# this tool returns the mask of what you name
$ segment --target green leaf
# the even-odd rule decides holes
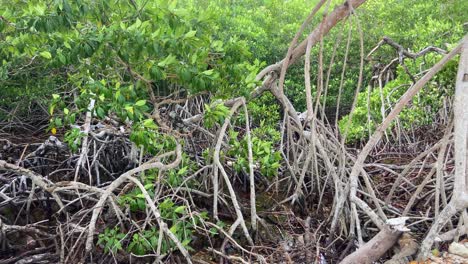
[[[145,119],[143,122],[144,127],[152,129],[157,129],[157,125],[154,123],[153,119]]]
[[[143,210],[146,208],[146,205],[144,200],[142,199],[138,199],[137,201],[137,205],[138,209]]]
[[[174,234],[176,234],[179,229],[179,226],[176,224],[174,225],[170,228],[170,231]]]
[[[136,29],[140,27],[142,23],[140,19],[138,18],[137,18],[134,24],[131,25],[128,29],[128,30],[132,30]]]
[[[182,242],[182,244],[184,247],[188,246],[191,241],[191,240],[192,239],[188,238],[186,240],[185,238]]]
[[[105,112],[103,108],[102,107],[98,107],[96,111],[99,118],[104,118],[105,116]]]
[[[184,214],[185,212],[186,207],[184,206],[179,206],[173,211],[176,213],[180,214]]]
[[[154,236],[150,237],[150,243],[153,248],[156,248],[158,243],[158,237],[156,235],[152,235]]]
[[[224,228],[226,225],[227,224],[222,221],[217,221],[216,225],[222,228]]]
[[[70,123],[74,124],[76,120],[76,114],[75,113],[71,115],[70,118]]]
[[[211,69],[209,70],[208,70],[201,72],[205,75],[209,76],[213,74],[213,69]]]
[[[124,22],[120,22],[120,27],[122,30],[126,30],[126,26]]]
[[[55,123],[57,127],[61,127],[62,126],[62,122],[61,118],[56,118],[55,121]]]
[[[59,53],[58,56],[59,59],[62,64],[65,64],[66,63],[66,59],[64,55],[61,53]]]
[[[211,233],[209,234],[216,235],[218,234],[218,232],[217,228],[213,227],[211,228],[210,228],[209,232]]]
[[[136,106],[140,106],[140,107],[146,104],[146,100],[140,100],[135,103]]]
[[[51,59],[52,57],[51,53],[47,51],[43,51],[42,53],[41,51],[39,55],[47,59]]]
[[[134,113],[134,108],[131,106],[126,106],[124,107],[127,111],[128,112],[132,114]]]
[[[189,167],[184,166],[186,167],[181,168],[177,173],[179,175],[183,175],[187,172],[188,168]]]
[[[171,64],[175,63],[177,61],[175,56],[173,54],[169,54],[164,60],[158,63],[158,66],[163,67],[164,67]]]
[[[116,241],[115,246],[114,244],[114,249],[117,250],[122,250],[122,246],[120,241]]]
[[[197,31],[193,30],[189,31],[188,33],[186,33],[184,37],[185,39],[194,37],[195,36]]]

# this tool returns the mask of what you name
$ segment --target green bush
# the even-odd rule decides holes
[[[389,82],[383,87],[382,91],[378,88],[371,89],[370,96],[368,96],[369,88],[359,94],[357,104],[352,114],[352,120],[349,119],[351,115],[344,116],[339,122],[339,126],[341,133],[347,135],[347,142],[354,142],[367,139],[370,134],[374,132],[377,126],[383,122],[382,114],[386,116],[391,110],[391,108],[406,91],[411,84],[411,80],[407,73],[400,67],[398,67],[397,78]],[[440,72],[416,95],[408,106],[400,113],[399,120],[402,127],[407,129],[420,126],[429,125],[434,121],[434,118],[443,105],[444,98],[449,98],[454,93],[455,79],[458,64],[457,60],[453,60],[446,65],[444,69]],[[426,60],[432,61],[442,57],[439,55],[427,55]],[[382,109],[382,99],[384,102],[384,109]],[[395,123],[389,128],[392,129]]]

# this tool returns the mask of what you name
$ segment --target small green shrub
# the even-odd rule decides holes
[[[128,253],[131,252],[138,255],[144,255],[152,252],[156,252],[160,238],[161,232],[154,226],[148,229],[140,231],[133,234],[130,239],[125,239],[125,234],[119,230],[119,226],[112,229],[106,228],[99,236],[98,244],[103,248],[105,253],[123,250]],[[188,215],[188,212],[185,206],[178,205],[168,198],[158,205],[163,220],[170,226],[169,231],[175,235],[184,247],[190,250],[190,244],[195,228],[201,221],[207,218],[207,214],[199,214],[192,217]],[[176,245],[173,241],[167,238],[162,238],[161,243],[161,254],[166,254],[175,249]],[[128,245],[125,247],[122,245]]]
[[[275,151],[273,144],[279,140],[279,132],[271,128],[266,128],[262,126],[261,127],[253,130],[251,139],[252,145],[253,163],[258,164],[260,173],[267,177],[271,177],[277,175],[280,166],[281,156],[279,151]],[[230,141],[229,140],[230,148],[227,154],[235,159],[234,167],[237,172],[249,172],[248,145],[247,137],[245,134],[239,141],[239,132],[232,130],[229,131]]]
[[[204,104],[205,111],[204,114],[204,124],[207,128],[211,128],[216,124],[223,124],[225,119],[229,113],[229,108],[224,105],[224,104],[217,102],[216,102],[211,105]]]
[[[97,243],[102,247],[103,247],[105,253],[112,252],[114,253],[120,250],[122,250],[122,242],[125,237],[125,234],[121,233],[118,227],[115,227],[111,229],[110,228],[106,228],[103,233],[99,234],[99,238]]]
[[[373,89],[370,94],[368,103],[368,91],[367,89],[359,94],[357,104],[353,113],[351,122],[349,122],[350,115],[344,116],[339,122],[339,127],[342,134],[347,133],[347,142],[350,143],[366,139],[369,135],[369,133],[373,133],[378,125],[382,122],[382,96],[384,99],[385,105],[384,113],[386,117],[391,108],[406,91],[411,84],[411,79],[400,66],[397,72],[397,78],[387,83],[382,90],[382,95],[378,88]],[[446,65],[444,69],[435,76],[413,99],[409,105],[404,108],[399,117],[400,123],[402,127],[407,129],[413,126],[419,126],[428,125],[432,123],[438,111],[443,105],[443,99],[448,98],[454,93],[455,79],[458,64],[457,60],[453,60]],[[435,61],[441,55],[429,55],[425,60]],[[370,123],[367,116],[370,115]],[[389,130],[395,125],[393,123]]]

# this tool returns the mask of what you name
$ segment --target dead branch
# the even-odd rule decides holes
[[[407,58],[415,59],[426,54],[430,52],[435,52],[441,54],[447,54],[447,51],[437,47],[431,46],[429,46],[423,49],[418,52],[414,53],[405,48],[390,38],[388,37],[383,37],[381,41],[370,51],[366,57],[366,61],[371,59],[371,55],[378,49],[385,44],[387,44],[394,48],[398,51],[400,64],[404,60],[405,56]]]
[[[406,218],[399,218],[397,219],[392,219],[388,221],[386,226],[382,228],[378,234],[374,236],[371,240],[362,246],[356,251],[348,256],[339,263],[343,264],[368,264],[373,263],[377,260],[391,248],[397,241],[399,237],[405,229],[404,225]]]

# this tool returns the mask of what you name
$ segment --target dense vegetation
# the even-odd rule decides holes
[[[66,93],[59,98],[69,103],[68,91],[80,86],[78,97],[73,99],[79,110],[85,109],[91,93],[109,97],[110,88],[118,86],[127,98],[114,99],[115,110],[124,118],[125,106],[148,98],[147,87],[150,81],[157,95],[165,95],[181,90],[188,95],[207,90],[217,98],[228,98],[240,95],[247,96],[256,84],[254,78],[261,66],[277,62],[282,58],[299,25],[316,1],[195,1],[136,3],[121,0],[112,5],[106,1],[32,1],[24,2],[6,1],[2,6],[3,14],[0,23],[3,41],[1,48],[2,56],[1,83],[4,93],[0,101],[4,118],[16,106],[15,102],[23,102],[15,112],[25,110],[34,103],[46,108],[54,94]],[[358,11],[359,29],[346,24],[333,30],[323,44],[325,62],[329,61],[335,44],[344,46],[347,34],[351,36],[347,57],[348,67],[344,76],[340,76],[346,49],[337,49],[330,72],[332,78],[327,80],[329,92],[322,96],[329,117],[333,119],[340,86],[342,91],[340,116],[351,109],[359,71],[359,30],[364,33],[364,51],[370,51],[383,36],[393,39],[403,47],[416,52],[428,46],[434,46],[449,50],[463,35],[463,13],[467,5],[461,1],[450,1],[440,4],[435,1],[406,2],[389,1],[367,3],[364,8]],[[365,115],[367,91],[362,92],[350,130],[350,139],[358,139],[365,136],[368,127],[374,127],[381,119],[381,108],[380,91],[373,89],[370,100],[372,112],[370,125]],[[286,82],[287,93],[300,112],[306,109],[301,65],[294,67]],[[394,58],[395,50],[384,46],[365,67],[363,90],[367,90],[373,67],[381,67]],[[420,57],[407,63],[408,71],[413,75],[435,63],[441,56],[434,54],[427,57]],[[395,69],[396,63],[392,68],[392,83],[385,87],[384,93],[392,91],[394,87],[410,83],[409,75]],[[96,108],[102,118],[109,111],[112,99],[101,97],[102,105]],[[417,110],[406,118],[408,121],[429,119]],[[266,102],[271,103],[272,99],[265,99],[250,107],[260,110]],[[102,88],[83,88],[99,81],[107,82]],[[312,54],[313,62],[317,63],[319,48],[315,48]],[[404,89],[399,90],[387,101],[394,102]],[[277,123],[277,116],[263,118]],[[312,84],[317,84],[316,74],[312,74]],[[135,91],[124,91],[131,85]],[[430,96],[434,98],[443,95],[437,93]],[[393,19],[396,13],[403,19]]]
[[[226,258],[226,243],[234,244],[238,254],[248,252],[226,238],[232,236],[243,246],[253,245],[248,232],[256,229],[255,211],[250,211],[249,230],[235,232],[236,225],[242,225],[240,214],[246,214],[249,199],[235,196],[247,196],[254,185],[266,195],[255,204],[266,212],[272,207],[268,200],[280,199],[301,217],[310,216],[307,210],[330,215],[316,221],[331,222],[333,208],[338,206],[333,193],[342,187],[328,179],[333,173],[325,171],[335,163],[346,166],[349,158],[326,158],[314,151],[297,155],[292,152],[310,148],[300,136],[301,129],[316,129],[337,142],[343,141],[350,147],[357,147],[371,136],[407,90],[413,85],[448,52],[456,47],[466,33],[467,1],[368,1],[339,23],[310,50],[311,91],[317,118],[324,127],[303,121],[297,130],[288,123],[288,111],[278,95],[266,91],[259,96],[255,92],[264,82],[256,76],[265,67],[283,60],[298,29],[317,3],[325,1],[311,0],[189,0],[185,1],[147,0],[111,1],[99,0],[5,1],[0,2],[0,119],[6,142],[27,143],[28,138],[54,135],[67,145],[57,162],[48,169],[37,170],[40,166],[19,158],[17,164],[48,176],[47,184],[54,182],[73,182],[91,186],[74,185],[100,195],[80,203],[97,202],[106,188],[119,177],[157,159],[159,165],[134,173],[138,181],[107,193],[118,220],[107,215],[97,223],[98,240],[87,234],[61,244],[71,253],[59,259],[74,262],[81,258],[89,258],[89,245],[83,241],[87,235],[97,247],[90,253],[103,260],[112,257],[123,263],[132,260],[127,255],[152,257],[171,262],[173,252],[184,252],[181,246],[191,253],[207,245],[221,247],[222,251],[210,253]],[[414,132],[429,126],[438,131],[449,123],[459,58],[451,61],[412,100],[385,132],[387,141],[404,148],[419,140]],[[298,112],[306,112],[308,100],[304,78],[304,58],[290,66],[285,81],[284,93]],[[326,2],[298,37],[302,42],[334,8],[344,3],[335,0]],[[212,207],[213,196],[218,195],[218,168],[220,176],[231,180],[220,187],[219,203],[234,206],[225,210]],[[66,218],[54,213],[55,224],[66,220],[80,226],[79,210],[73,207]],[[90,205],[83,217],[93,226],[91,212],[99,217],[100,210]],[[184,150],[176,165],[169,168],[159,164],[170,164],[180,147]],[[12,209],[5,210],[4,221],[11,225],[15,223]],[[347,240],[338,236],[336,250],[347,248]],[[262,249],[250,257],[260,259],[259,255],[272,253]],[[73,245],[74,240],[87,253],[83,256]],[[266,246],[276,248],[279,244],[274,237]],[[12,256],[20,251],[12,247],[4,250]],[[358,235],[349,229],[350,242]],[[331,250],[326,256],[337,261]],[[7,136],[15,134],[17,139],[9,141]],[[166,232],[161,220],[175,237]],[[317,163],[308,169],[310,159]],[[304,227],[300,221],[289,224]],[[433,49],[420,54],[427,46]],[[273,223],[285,220],[279,216]],[[346,174],[349,168],[343,169],[339,173]],[[28,217],[24,224],[33,224]]]

